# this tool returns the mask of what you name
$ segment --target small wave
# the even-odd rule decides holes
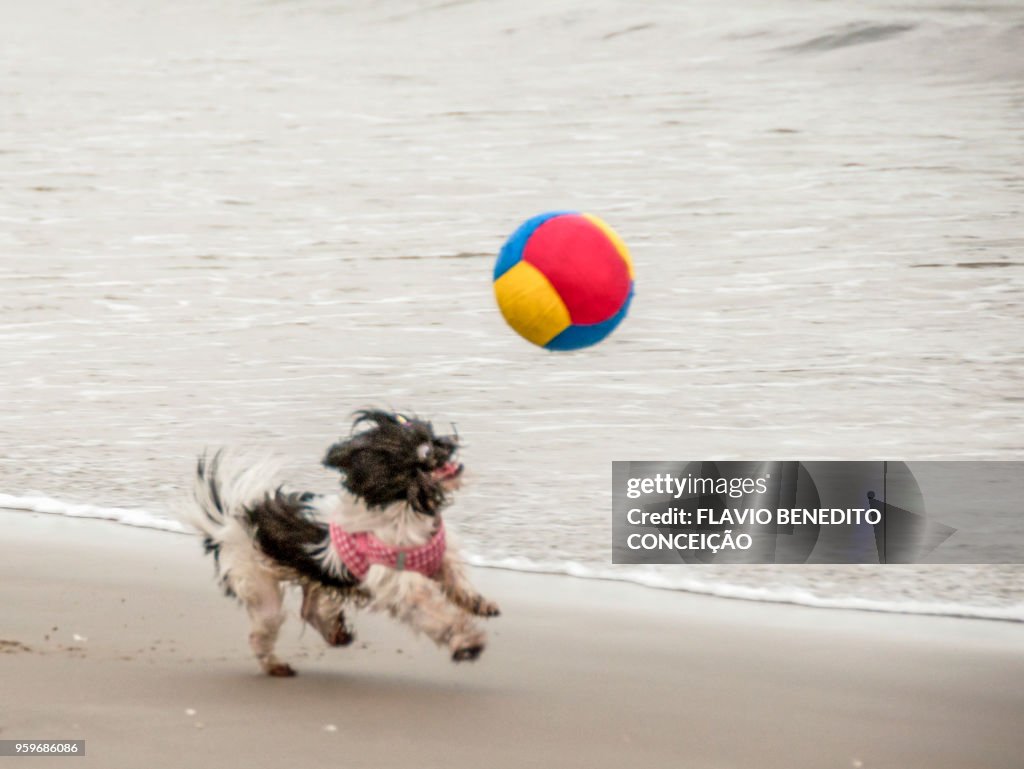
[[[781,50],[798,53],[826,51],[851,46],[881,41],[904,33],[914,29],[918,25],[912,24],[889,24],[885,25],[867,24],[853,24],[831,33],[819,36],[798,44],[783,47]]]
[[[88,504],[70,503],[41,495],[17,496],[0,493],[0,509],[6,509],[49,514],[67,517],[107,520],[125,525],[178,533],[190,533],[189,529],[178,521],[156,515],[144,509],[107,507]]]
[[[806,607],[989,620],[1013,622],[1024,622],[1024,603],[1003,607],[993,606],[981,606],[944,602],[910,601],[881,601],[850,596],[838,597],[821,596],[801,588],[793,587],[758,588],[682,577],[674,578],[630,569],[614,570],[596,568],[577,563],[541,563],[519,558],[490,559],[470,554],[466,559],[471,565],[532,573],[565,575],[580,578],[632,583],[651,588],[684,592],[738,600],[797,605]]]
[[[657,25],[652,22],[648,22],[630,26],[610,32],[604,35],[602,39],[607,40],[626,35],[653,28]]]
[[[1000,607],[941,602],[911,601],[881,601],[851,596],[839,597],[822,596],[798,587],[759,588],[684,577],[673,577],[626,568],[618,569],[599,568],[569,561],[537,561],[526,558],[493,559],[467,552],[465,560],[475,566],[528,573],[562,575],[578,578],[631,583],[651,588],[678,591],[723,598],[821,608],[904,614],[940,616],[1015,622],[1024,622],[1024,604]],[[178,521],[164,517],[143,509],[107,507],[67,502],[42,495],[18,496],[0,493],[0,509],[41,513],[68,517],[104,520],[125,525],[182,534],[191,534],[192,530]]]

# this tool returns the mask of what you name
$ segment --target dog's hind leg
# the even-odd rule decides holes
[[[348,646],[354,639],[354,634],[346,624],[343,608],[344,600],[338,593],[319,584],[307,582],[303,584],[302,590],[303,598],[300,614],[303,620],[315,628],[330,646]]]
[[[280,628],[285,618],[283,607],[283,591],[280,582],[270,573],[263,569],[255,568],[248,571],[243,578],[235,578],[234,574],[230,575],[231,587],[245,606],[251,621],[249,639],[250,645],[262,669],[269,675],[279,677],[294,676],[295,672],[288,664],[282,661],[275,655],[274,650]]]

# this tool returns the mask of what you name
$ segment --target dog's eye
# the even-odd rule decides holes
[[[426,460],[432,451],[432,446],[428,443],[424,443],[419,445],[416,451],[417,457],[421,460]]]

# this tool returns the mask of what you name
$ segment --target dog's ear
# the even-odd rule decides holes
[[[323,466],[343,471],[349,469],[353,452],[353,444],[356,439],[351,439],[344,441],[340,441],[330,446],[323,460]]]
[[[343,472],[351,469],[355,454],[361,449],[368,448],[372,440],[372,435],[399,423],[394,416],[381,410],[362,410],[354,413],[354,418],[349,438],[335,443],[329,448],[323,461],[323,465]],[[372,425],[364,432],[357,432],[358,427],[366,424]]]
[[[410,506],[417,512],[428,515],[434,515],[444,504],[446,500],[446,495],[442,486],[427,473],[417,472],[407,490],[407,500]]]

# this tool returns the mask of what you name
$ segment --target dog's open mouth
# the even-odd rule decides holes
[[[433,470],[432,474],[435,479],[442,480],[447,480],[456,477],[461,474],[464,468],[463,464],[449,461],[437,469]]]

